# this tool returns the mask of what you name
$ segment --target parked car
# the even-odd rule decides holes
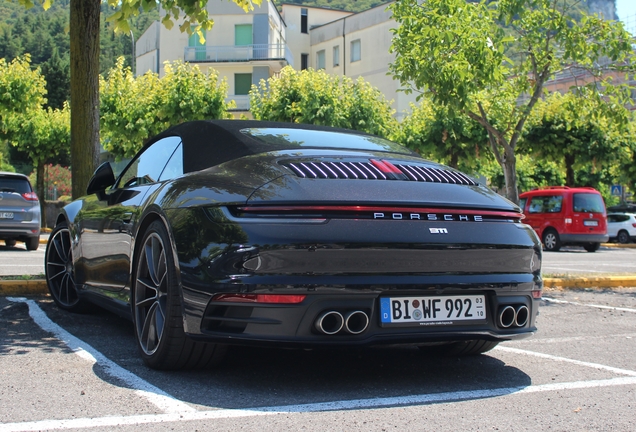
[[[383,139],[353,131],[316,126],[253,121],[224,120],[186,122],[151,138],[116,179],[109,163],[99,166],[89,184],[86,196],[64,206],[45,251],[46,275],[51,295],[60,308],[78,312],[90,301],[132,318],[141,358],[152,368],[173,369],[203,366],[218,361],[226,344],[253,344],[311,348],[407,344],[430,347],[458,355],[481,354],[503,341],[532,336],[542,290],[540,241],[531,228],[521,222],[521,209],[463,173],[423,159],[406,148]]]
[[[628,243],[636,238],[636,214],[624,213],[612,213],[607,215],[608,226],[607,230],[610,241],[617,241],[620,243]]]
[[[531,226],[542,240],[545,250],[550,251],[558,251],[563,245],[577,245],[582,246],[589,252],[595,252],[599,248],[601,243],[608,241],[606,211],[602,195],[596,190],[589,187],[572,188],[563,186],[553,186],[530,191],[520,194],[520,205],[526,217],[523,221]]]
[[[6,172],[0,172],[0,239],[4,240],[5,244],[11,247],[16,245],[17,241],[24,242],[27,250],[31,251],[39,249],[39,242],[41,218],[40,204],[36,193],[34,192],[27,176],[21,174]]]

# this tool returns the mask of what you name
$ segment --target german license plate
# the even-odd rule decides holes
[[[462,295],[460,296],[444,296],[432,297],[428,296],[416,297],[386,297],[380,299],[381,324],[405,324],[417,326],[434,325],[450,325],[468,321],[476,321],[485,322],[486,316],[485,295]]]
[[[13,212],[0,212],[0,219],[13,219],[14,215]]]
[[[598,226],[598,221],[596,220],[584,220],[584,226]]]

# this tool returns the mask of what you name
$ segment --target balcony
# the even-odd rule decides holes
[[[246,111],[250,110],[250,95],[228,95],[226,102],[235,101],[235,107],[229,111],[239,111],[237,112]]]
[[[226,62],[271,62],[269,61],[285,62],[289,65],[293,66],[293,57],[291,52],[285,44],[251,44],[253,45],[231,46],[207,46],[185,47],[184,52],[184,61],[191,62],[213,62],[217,63]]]

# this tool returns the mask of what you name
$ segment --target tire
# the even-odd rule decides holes
[[[9,240],[5,240],[5,244],[7,247],[11,247],[15,246],[17,242],[16,241],[15,239],[7,239]]]
[[[140,246],[136,252],[131,300],[136,340],[142,359],[148,367],[161,370],[173,370],[202,368],[218,364],[222,359],[226,350],[226,346],[190,340],[184,332],[180,290],[170,241],[167,230],[161,221],[154,221],[147,229],[143,235]]]
[[[628,232],[624,230],[622,230],[618,233],[617,238],[618,242],[624,244],[629,243],[630,241],[630,236]]]
[[[560,250],[561,244],[560,240],[559,235],[555,229],[549,229],[544,232],[543,237],[543,243],[545,251],[553,251],[555,252]]]
[[[39,235],[38,237],[35,237],[27,239],[25,243],[27,251],[33,251],[38,250],[40,243]]]
[[[71,235],[66,223],[60,223],[52,232],[48,241],[45,253],[45,274],[49,291],[54,301],[59,308],[72,312],[84,312],[87,308],[87,303],[80,298],[79,291],[75,283],[75,273],[72,248]]]
[[[484,340],[468,340],[464,341],[454,342],[442,345],[430,346],[423,346],[419,348],[425,352],[437,355],[450,356],[473,356],[482,354],[491,350],[497,346],[500,342]]]
[[[600,247],[600,243],[592,243],[584,245],[584,249],[588,252],[596,252]]]

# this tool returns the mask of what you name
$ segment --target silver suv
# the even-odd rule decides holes
[[[0,172],[0,239],[4,240],[7,246],[14,246],[18,240],[25,242],[27,250],[37,250],[39,246],[41,219],[40,203],[36,194],[33,190],[27,176],[21,174],[5,172]]]

